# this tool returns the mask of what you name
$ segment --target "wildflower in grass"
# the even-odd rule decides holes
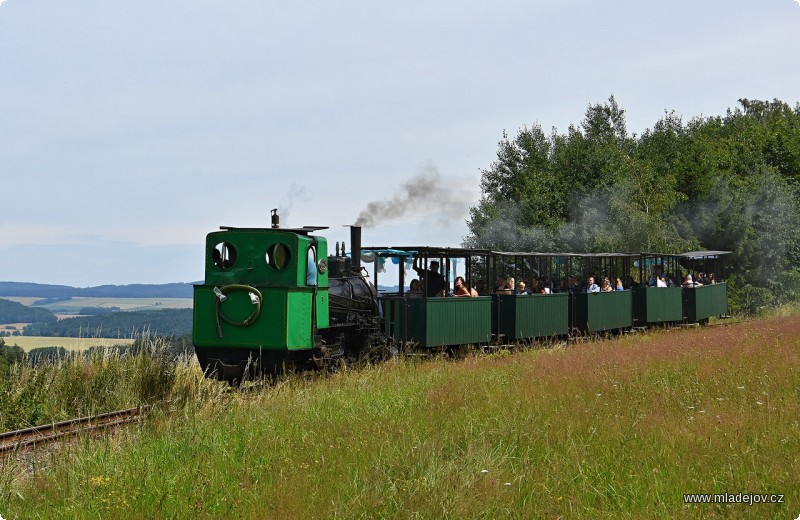
[[[98,476],[89,479],[89,480],[92,485],[98,486],[102,486],[106,484],[110,481],[110,477]]]
[[[481,472],[483,474],[487,474],[489,472],[488,469],[482,469]]]
[[[763,402],[759,401],[756,401],[756,404],[760,406],[763,405]]]

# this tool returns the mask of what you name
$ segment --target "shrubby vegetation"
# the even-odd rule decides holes
[[[79,315],[90,316],[106,315],[120,310],[120,307],[116,306],[112,306],[110,307],[82,307],[78,313]]]
[[[10,300],[0,299],[0,324],[15,323],[53,323],[57,321],[56,316],[47,309],[33,308]]]
[[[498,146],[497,160],[482,172],[482,200],[472,209],[466,246],[514,250],[582,252],[617,251],[649,251],[670,253],[701,249],[730,251],[732,306],[748,313],[800,297],[800,275],[795,268],[800,260],[800,210],[797,197],[800,178],[800,103],[792,107],[778,100],[769,102],[744,99],[724,116],[697,117],[685,122],[672,111],[638,136],[627,131],[624,111],[612,96],[606,103],[589,106],[580,126],[570,126],[566,133],[546,132],[537,124],[519,130],[513,138],[504,133]]]
[[[139,338],[149,332],[163,336],[183,336],[191,333],[192,327],[192,309],[165,309],[156,311],[145,311],[115,312],[100,316],[88,316],[63,319],[55,323],[43,324],[31,324],[25,327],[24,335],[31,336],[82,337],[105,338]]]
[[[146,404],[155,404],[169,400],[172,407],[200,404],[208,397],[223,388],[222,384],[204,378],[191,352],[176,357],[174,346],[164,338],[153,337],[140,340],[137,350],[125,351],[117,348],[93,349],[85,353],[69,352],[56,348],[43,349],[26,357],[19,347],[4,347],[0,339],[0,431],[4,431]]]
[[[16,345],[6,345],[3,339],[0,337],[0,380],[8,376],[10,366],[14,364],[23,361],[25,357],[25,353],[22,348]]]

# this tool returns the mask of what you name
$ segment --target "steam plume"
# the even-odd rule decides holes
[[[359,214],[354,225],[365,227],[372,227],[385,222],[400,218],[412,212],[417,212],[421,214],[442,213],[452,219],[460,219],[465,215],[469,204],[469,199],[458,186],[443,185],[442,178],[434,165],[428,164],[420,169],[417,175],[404,183],[400,191],[390,199],[369,202]]]
[[[292,183],[287,194],[285,196],[285,201],[283,205],[279,205],[278,208],[280,216],[286,221],[290,215],[296,201],[299,201],[303,203],[307,202],[311,199],[307,195],[304,187],[294,183]]]

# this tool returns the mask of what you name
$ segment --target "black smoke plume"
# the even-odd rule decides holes
[[[382,223],[400,218],[412,213],[424,214],[441,213],[452,219],[464,218],[470,200],[464,197],[464,190],[456,186],[445,185],[436,167],[430,164],[423,167],[417,175],[403,184],[401,190],[389,199],[369,202],[359,214],[354,225],[365,227],[373,227]]]

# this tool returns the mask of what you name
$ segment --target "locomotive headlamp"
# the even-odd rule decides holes
[[[319,273],[322,274],[326,273],[328,267],[326,259],[320,259],[317,264]]]

